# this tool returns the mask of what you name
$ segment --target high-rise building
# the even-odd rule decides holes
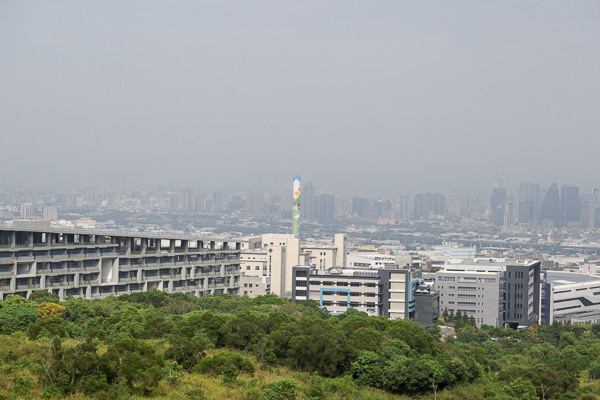
[[[525,182],[527,183],[521,183],[520,187],[519,196],[519,203],[530,202],[529,219],[538,219],[541,200],[541,188],[539,183]],[[527,221],[519,220],[519,222],[529,222]]]
[[[243,200],[242,196],[239,196],[235,195],[237,196],[232,196],[230,200],[229,201],[229,205],[228,207],[230,211],[235,211],[240,210],[245,207],[244,206],[245,204]]]
[[[246,206],[246,215],[250,217],[250,216],[255,217],[259,217],[264,215],[263,211],[264,199],[263,194],[257,191],[252,191],[247,195]]]
[[[586,204],[587,214],[587,218],[586,223],[583,227],[590,229],[596,229],[600,228],[600,204],[596,203],[588,202]]]
[[[400,219],[407,220],[411,219],[411,209],[412,211],[411,204],[411,200],[410,196],[403,196],[400,200]]]
[[[206,198],[204,194],[199,194],[194,197],[194,203],[195,203],[194,207],[196,212],[204,212],[205,210],[204,204]]]
[[[223,194],[220,192],[214,192],[212,195],[212,202],[215,208],[216,209],[220,209],[222,208],[223,198]]]
[[[75,193],[71,192],[73,193],[68,193],[66,196],[66,206],[69,207],[75,207],[76,205],[77,193]]]
[[[318,207],[316,196],[316,191],[314,185],[310,182],[306,182],[301,192],[301,199],[300,218],[303,220],[316,221],[318,214],[317,206]]]
[[[385,215],[386,211],[390,211],[392,208],[392,202],[389,200],[380,200],[376,202],[375,201],[374,205],[377,211],[378,217],[382,217],[383,216],[388,218],[391,216]]]
[[[355,214],[361,217],[363,216],[369,204],[369,200],[365,198],[359,197],[354,197],[352,201],[352,214]]]
[[[168,201],[168,210],[171,211],[177,211],[179,207],[179,200],[177,194],[173,194],[169,196]]]
[[[517,221],[520,223],[527,223],[534,218],[532,217],[533,213],[533,202],[529,201],[518,202],[517,213]]]
[[[460,210],[460,216],[470,218],[471,216],[471,211],[472,199],[469,197],[465,197],[462,202]]]
[[[493,190],[490,201],[491,208],[494,209],[505,202],[506,200],[506,188],[493,188]]]
[[[318,222],[329,222],[334,221],[334,211],[335,197],[330,194],[323,194],[318,197],[319,201],[318,214]]]
[[[188,212],[195,211],[195,205],[193,201],[194,197],[192,190],[188,189],[187,189],[183,191],[182,196],[182,211],[184,212]]]
[[[47,206],[43,208],[43,219],[53,221],[58,219],[56,207],[51,206]]]
[[[31,219],[33,216],[33,204],[31,203],[23,203],[21,206],[21,219]]]
[[[516,223],[516,211],[515,204],[510,202],[506,202],[505,205],[504,222],[504,226],[514,226]]]
[[[506,203],[502,203],[493,209],[492,210],[492,224],[496,226],[503,226],[505,222],[505,207]]]
[[[84,200],[87,205],[97,205],[98,203],[98,188],[92,187],[86,187],[85,189],[84,196]]]
[[[600,228],[600,198],[598,189],[592,189],[592,195],[583,202],[582,207],[582,223],[581,225],[583,228],[592,229]]]
[[[419,194],[415,196],[414,203],[414,208],[413,217],[415,220],[422,219],[428,219],[432,216],[444,216],[444,198],[443,194],[435,194],[427,193],[425,194]]]
[[[579,195],[579,187],[574,185],[563,185],[561,188],[560,216],[561,222],[561,226],[568,227],[576,227],[580,225],[581,217],[581,205]]]
[[[494,182],[493,189],[490,201],[492,211],[496,209],[497,207],[505,202],[507,197],[506,186],[504,178],[496,176]]]
[[[557,229],[560,225],[560,196],[557,184],[553,183],[546,192],[543,198],[540,208],[539,215],[539,219],[540,223],[545,220],[550,220]]]

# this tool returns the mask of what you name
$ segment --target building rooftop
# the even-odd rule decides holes
[[[240,238],[234,239],[221,238],[198,236],[186,235],[169,232],[165,232],[155,233],[143,231],[131,231],[118,229],[110,230],[89,229],[78,227],[69,227],[65,226],[57,227],[21,227],[9,226],[4,224],[0,224],[0,231],[30,232],[47,233],[62,233],[80,235],[97,235],[123,237],[158,239],[188,240],[192,241],[199,240],[203,241],[236,242],[240,242]]]
[[[241,253],[242,255],[247,254],[267,254],[267,250],[261,249],[244,249],[246,250],[242,250]]]
[[[546,283],[552,283],[556,285],[566,285],[599,281],[600,281],[600,275],[591,275],[579,273],[566,272],[560,271],[546,271]]]

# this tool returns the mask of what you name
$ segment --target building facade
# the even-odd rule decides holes
[[[233,240],[220,240],[208,238],[173,236],[169,235],[69,229],[0,227],[0,295],[2,299],[9,294],[16,294],[26,298],[35,290],[46,290],[57,295],[62,300],[68,297],[91,299],[155,289],[171,293],[189,293],[199,297],[204,295],[217,293],[240,294],[240,243]]]
[[[546,323],[551,324],[555,321],[577,323],[600,323],[600,277],[586,274],[557,271],[547,271],[543,273],[541,315]]]
[[[270,277],[266,276],[249,276],[242,274],[240,281],[240,289],[241,295],[246,295],[251,298],[259,296],[263,296],[271,293],[270,288]]]
[[[541,282],[540,277],[541,261],[489,260],[477,259],[475,264],[451,264],[445,265],[445,269],[436,273],[436,289],[440,294],[440,310],[456,314],[459,310],[474,318],[477,325],[485,324],[493,326],[502,326],[507,325],[516,329],[530,326],[540,322],[541,314]]]
[[[546,192],[543,198],[540,208],[539,215],[539,219],[540,223],[545,220],[550,220],[555,228],[560,227],[560,196],[557,184],[553,183]]]
[[[407,270],[395,269],[390,269],[374,271],[361,271],[345,269],[322,271],[307,266],[298,266],[293,268],[292,295],[292,302],[307,300],[314,300],[319,302],[320,306],[325,308],[334,315],[343,313],[352,307],[359,311],[363,311],[372,316],[380,315],[395,319],[406,319],[416,307],[410,280],[410,274]]]
[[[443,242],[441,246],[435,246],[434,251],[434,255],[442,257],[446,257],[450,259],[471,259],[475,258],[476,254],[476,247],[459,247],[457,242]]]
[[[560,214],[561,222],[561,226],[566,227],[576,227],[580,226],[581,216],[581,205],[579,195],[579,187],[574,185],[563,185],[561,188]]]
[[[537,261],[529,264],[515,264],[507,265],[505,277],[506,281],[505,312],[505,323],[512,328],[516,329],[529,327],[539,322],[541,315],[541,283],[540,278],[541,266],[541,262]]]
[[[504,322],[503,313],[503,289],[502,272],[452,271],[439,271],[436,275],[436,288],[440,297],[440,310],[456,315],[458,311],[474,318],[478,328],[483,324],[494,326],[502,326]]]

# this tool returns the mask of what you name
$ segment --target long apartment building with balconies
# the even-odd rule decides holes
[[[239,294],[240,286],[240,242],[235,240],[205,238],[136,232],[101,231],[43,228],[0,227],[0,299],[4,299],[8,294],[16,294],[27,298],[34,290],[45,290],[58,295],[61,301],[68,297],[91,299],[155,289],[171,293],[189,293],[199,297],[214,293]]]

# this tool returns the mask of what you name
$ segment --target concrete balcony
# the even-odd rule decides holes
[[[16,285],[16,287],[18,290],[23,289],[38,289],[40,288],[40,284],[35,284],[27,285],[29,284],[24,284],[22,285]]]
[[[119,270],[131,270],[141,268],[144,266],[141,264],[138,265],[121,265],[119,266]]]
[[[176,287],[172,290],[176,291],[193,290],[203,289],[202,288],[201,286],[178,286],[180,287]]]
[[[47,286],[54,287],[68,287],[73,286],[76,284],[72,281],[70,282],[51,282],[47,283]]]

